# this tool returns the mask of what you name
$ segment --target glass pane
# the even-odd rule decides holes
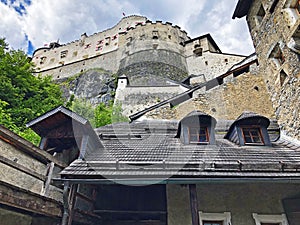
[[[201,136],[199,138],[199,142],[207,142],[207,140],[206,135]]]
[[[247,136],[245,136],[245,142],[247,143],[251,143],[252,141],[251,137]]]
[[[206,134],[206,128],[200,128],[200,134]]]

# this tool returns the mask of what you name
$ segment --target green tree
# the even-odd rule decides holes
[[[0,119],[0,123],[22,136],[36,143],[38,137],[30,130],[26,129],[25,124],[31,120],[44,113],[64,103],[59,86],[51,81],[51,77],[41,77],[32,75],[33,69],[33,65],[27,55],[23,51],[10,49],[4,38],[0,38]]]

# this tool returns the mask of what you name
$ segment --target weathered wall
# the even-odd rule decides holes
[[[177,85],[170,86],[162,86],[150,87],[128,86],[122,89],[118,88],[116,92],[115,101],[117,103],[121,103],[123,111],[123,115],[128,116],[132,114],[142,110],[148,107],[170,98],[186,90],[186,89],[181,86]]]
[[[209,80],[214,78],[224,73],[228,70],[235,64],[241,61],[246,57],[243,56],[226,54],[222,54],[213,52],[206,51],[208,52],[204,52],[201,56],[191,55],[187,56],[187,61],[189,74],[196,74],[194,75],[204,74],[206,80]]]
[[[297,184],[289,184],[245,183],[240,183],[220,184],[216,183],[212,184],[206,183],[197,184],[198,210],[204,213],[216,213],[231,212],[231,224],[256,225],[251,213],[266,214],[283,214],[284,212],[282,205],[281,200],[285,198],[292,197],[299,194],[299,189]],[[187,225],[191,224],[191,214],[188,187],[183,185],[167,185],[168,209],[168,225]]]
[[[119,33],[125,31],[131,27],[135,27],[137,23],[145,23],[147,17],[137,16],[130,16],[124,18],[117,24],[113,27],[102,32],[96,33],[92,35],[88,36],[85,34],[81,35],[80,39],[59,47],[53,48],[49,48],[49,46],[43,48],[37,49],[34,53],[32,61],[36,64],[38,71],[46,70],[55,67],[68,64],[86,59],[110,52],[118,49],[118,43]],[[61,53],[66,52],[66,55]]]
[[[7,162],[9,161],[15,162],[17,166],[15,168],[0,161],[0,176],[2,181],[15,186],[29,191],[40,195],[42,190],[45,180],[41,178],[46,175],[47,165],[9,144],[1,140],[0,141],[0,155],[4,157]],[[55,199],[62,202],[62,191],[54,186],[51,185],[51,191],[47,197]],[[30,172],[25,173],[22,169],[24,167]],[[39,178],[37,176],[37,175],[41,177]]]
[[[189,195],[189,189],[187,185],[182,185],[170,184],[165,186],[167,186],[167,205],[168,221],[168,225],[191,225],[192,223]]]
[[[262,77],[256,70],[252,70],[251,73],[245,73],[237,77],[232,77],[232,75],[225,80],[223,84],[207,91],[203,88],[193,93],[193,98],[182,103],[172,109],[167,105],[146,114],[147,118],[181,119],[193,110],[200,110],[218,119],[223,119],[234,120],[245,111],[251,111],[270,118],[274,118],[274,112],[269,95]]]
[[[263,76],[268,88],[278,122],[284,133],[300,140],[299,120],[300,84],[300,79],[299,48],[291,42],[299,40],[299,29],[300,21],[299,13],[295,6],[298,1],[287,0],[278,2],[273,11],[271,9],[273,1],[263,0],[255,0],[249,12],[247,19],[251,34],[258,57],[260,68],[260,72]]]
[[[232,224],[255,225],[252,213],[265,214],[280,214],[284,213],[282,204],[280,200],[299,194],[298,184],[265,184],[261,183],[253,184],[230,184],[201,184],[197,185],[198,207],[199,211],[208,212],[231,212],[231,220]]]

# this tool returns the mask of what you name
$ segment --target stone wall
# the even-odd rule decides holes
[[[216,77],[224,73],[228,70],[235,64],[241,61],[246,57],[244,56],[235,55],[227,54],[222,54],[214,52],[212,52],[206,51],[208,52],[204,52],[201,56],[191,55],[187,57],[187,62],[189,74],[196,74],[194,75],[204,74],[205,78],[207,81]]]
[[[296,138],[300,140],[299,118],[300,86],[300,69],[299,56],[300,52],[297,43],[299,36],[299,30],[300,22],[299,11],[296,7],[297,1],[293,1],[289,0],[276,2],[277,1],[255,0],[248,14],[247,19],[251,34],[258,57],[260,68],[260,72],[263,76],[270,95],[278,122],[284,134]]]
[[[262,76],[254,69],[251,72],[243,74],[237,77],[230,76],[225,79],[224,84],[218,86],[207,91],[206,92],[205,87],[193,93],[193,98],[182,103],[172,109],[167,105],[164,106],[146,114],[146,117],[160,119],[168,117],[172,115],[174,119],[181,119],[193,110],[200,110],[218,119],[234,120],[245,111],[251,111],[267,117],[271,119],[275,117],[271,101]]]

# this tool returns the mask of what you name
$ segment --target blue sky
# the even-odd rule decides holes
[[[245,18],[232,20],[232,15],[235,7],[238,0],[127,0],[90,0],[86,1],[82,0],[0,0],[0,15],[2,16],[0,27],[0,37],[5,37],[10,46],[15,49],[22,49],[30,55],[34,49],[41,47],[48,43],[59,40],[61,44],[67,43],[78,39],[82,33],[92,34],[109,28],[117,24],[122,17],[124,12],[128,16],[133,14],[145,16],[152,21],[160,20],[164,22],[170,22],[181,27],[192,38],[208,33],[210,33],[222,51],[228,53],[248,55],[254,52],[254,50],[246,23]]]

